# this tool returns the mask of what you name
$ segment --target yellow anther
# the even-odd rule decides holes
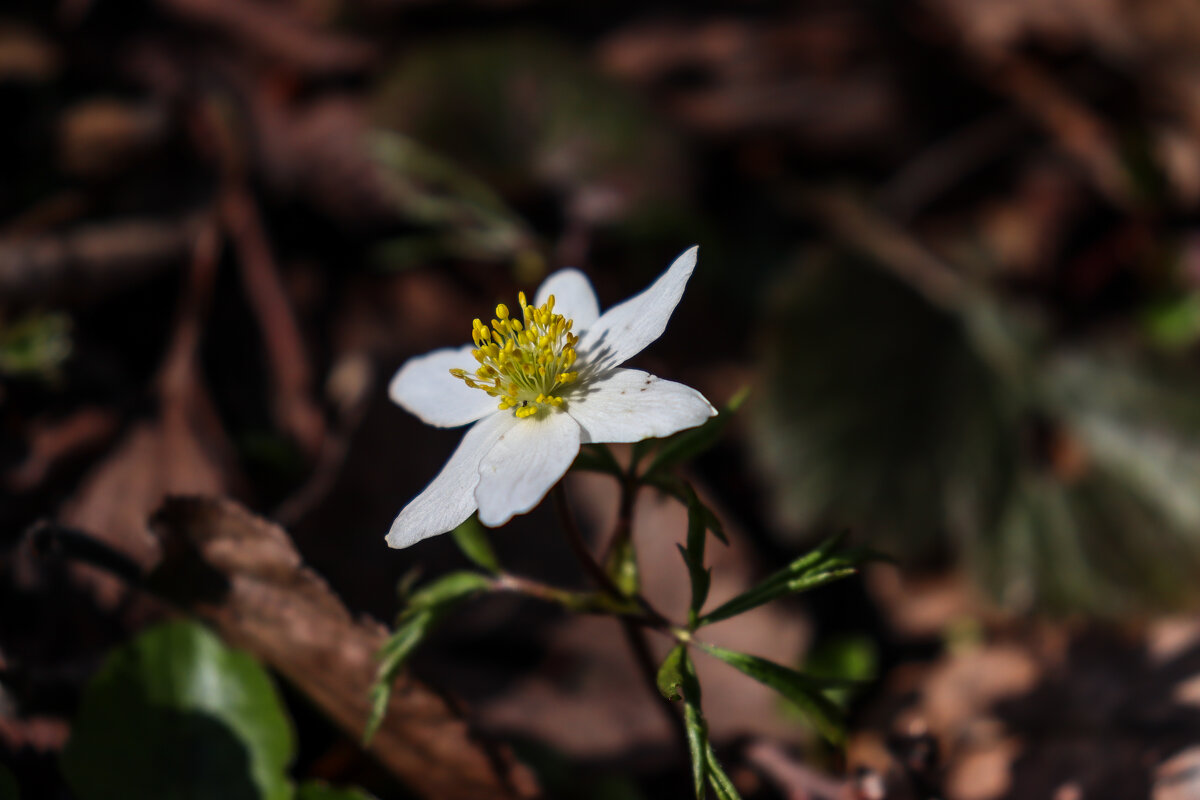
[[[571,333],[573,322],[554,312],[556,299],[552,295],[539,307],[529,306],[525,293],[518,294],[521,313],[514,316],[504,304],[496,305],[496,318],[486,324],[480,319],[473,320],[471,338],[475,345],[472,354],[478,365],[473,374],[463,369],[451,369],[450,374],[472,388],[479,389],[496,398],[500,410],[511,410],[519,418],[528,418],[547,408],[562,409],[566,403],[562,390],[577,379],[579,372],[571,370],[577,359],[578,337]]]

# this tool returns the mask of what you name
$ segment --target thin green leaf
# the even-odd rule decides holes
[[[822,693],[831,684],[826,680],[812,677],[762,658],[697,641],[696,645],[705,651],[773,689],[801,708],[824,737],[834,744],[840,744],[844,738],[844,727],[839,709]]]
[[[500,563],[483,527],[475,516],[471,516],[454,530],[452,534],[457,545],[464,555],[475,564],[493,574],[501,572]]]
[[[719,800],[742,800],[740,795],[721,766],[710,743],[707,743],[706,750],[704,755],[707,766],[709,783]]]
[[[393,684],[407,660],[436,624],[458,604],[473,595],[493,587],[493,578],[477,572],[461,571],[446,575],[410,595],[408,606],[401,615],[396,629],[385,642],[378,655],[379,662],[375,681],[370,690],[371,710],[363,735],[363,745],[368,744],[382,722],[387,710]]]
[[[699,620],[699,625],[705,625],[732,617],[785,595],[807,591],[830,582],[855,574],[860,564],[880,557],[871,551],[863,550],[851,550],[833,553],[834,549],[840,542],[845,534],[839,534],[828,539],[815,549],[777,571],[749,590],[733,598]]]
[[[686,506],[689,502],[689,496],[690,484],[673,475],[662,473],[642,479],[645,484],[657,489],[677,499]],[[700,511],[704,519],[706,528],[713,533],[716,538],[726,545],[729,543],[722,524],[719,518],[714,512],[700,501]]]
[[[425,608],[408,615],[385,642],[378,655],[379,663],[375,681],[370,689],[371,709],[362,738],[364,746],[368,745],[385,717],[393,685],[407,660],[444,614],[442,609]]]
[[[636,467],[641,463],[644,458],[656,449],[664,440],[655,438],[648,438],[634,443],[632,447],[631,471],[636,471]]]
[[[645,472],[647,476],[667,470],[697,456],[706,451],[716,444],[730,420],[749,395],[749,387],[743,387],[736,394],[716,416],[711,418],[701,426],[680,432],[664,440],[650,465]]]
[[[692,770],[693,787],[697,800],[703,800],[705,780],[708,774],[708,763],[705,753],[708,746],[707,725],[698,706],[690,702],[686,702],[684,708],[685,729]]]
[[[685,729],[691,761],[694,791],[697,800],[703,800],[705,783],[707,775],[707,762],[705,754],[707,746],[707,726],[701,710],[701,689],[685,644],[681,643],[670,651],[660,666],[656,680],[659,691],[669,702],[683,699]]]
[[[618,478],[624,478],[624,472],[607,446],[602,444],[588,444],[581,448],[572,465],[571,469],[581,471],[588,471],[599,472],[612,475]]]
[[[708,772],[705,753],[708,746],[708,736],[707,725],[701,709],[701,689],[693,664],[685,646],[680,645],[681,653],[679,660],[679,674],[684,697],[685,727],[692,767],[693,785],[698,800],[703,798],[705,780]]]
[[[459,571],[446,575],[419,589],[410,596],[408,608],[405,613],[419,609],[439,606],[465,599],[472,595],[492,588],[493,580],[490,576],[480,573],[468,571]]]
[[[691,588],[691,602],[689,610],[689,626],[694,629],[698,620],[698,615],[707,598],[711,581],[711,572],[704,566],[706,538],[706,523],[703,513],[703,506],[690,485],[685,484],[687,500],[688,520],[687,545],[681,551],[688,569]]]

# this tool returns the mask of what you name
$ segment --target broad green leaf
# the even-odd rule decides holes
[[[960,530],[984,530],[1002,510],[1011,469],[1019,455],[1021,402],[992,368],[961,318],[931,306],[923,297],[866,258],[837,248],[809,252],[786,283],[774,292],[776,310],[765,330],[762,376],[747,420],[784,531],[807,531],[831,525],[869,532],[877,545],[914,557],[938,552]]]
[[[863,550],[835,551],[845,534],[837,534],[824,542],[812,551],[800,557],[742,594],[733,598],[698,620],[698,627],[732,617],[786,595],[807,591],[836,580],[855,574],[862,563],[881,558],[879,554]]]
[[[452,534],[457,545],[467,558],[480,567],[492,573],[499,573],[501,569],[499,561],[483,527],[475,516],[471,516],[454,530]]]
[[[658,688],[663,697],[670,701],[679,701],[682,696],[680,692],[684,679],[682,673],[682,662],[686,654],[686,645],[680,644],[673,648],[668,654],[660,666],[656,680]]]
[[[605,571],[619,590],[627,597],[634,597],[640,592],[640,574],[635,546],[630,538],[622,538],[612,549],[608,556],[605,566]]]
[[[876,677],[878,662],[878,650],[876,642],[870,636],[846,634],[820,640],[806,656],[804,666],[804,674],[816,678],[826,678],[850,682],[849,686],[825,689],[825,695],[844,709],[855,693]]]
[[[0,764],[0,800],[19,800],[19,792],[17,783],[11,772],[4,766]]]
[[[235,800],[289,800],[293,790],[284,772],[295,750],[291,728],[269,676],[248,654],[225,647],[215,635],[194,622],[174,622],[148,629],[130,643],[113,651],[87,688],[69,741],[60,759],[68,783],[79,800],[125,800],[144,797],[159,800],[188,800],[199,797],[220,797]]]
[[[646,471],[647,476],[667,470],[692,459],[710,449],[716,444],[732,417],[741,406],[749,395],[749,387],[745,387],[738,391],[719,413],[698,427],[679,432],[664,440]]]
[[[343,787],[333,787],[321,781],[310,780],[300,785],[295,796],[295,800],[374,800],[374,796],[360,789]]]
[[[819,731],[831,742],[838,744],[844,739],[844,729],[840,710],[823,694],[824,690],[835,686],[846,685],[844,681],[816,678],[761,658],[697,641],[697,645],[707,652],[778,692],[801,708]]]

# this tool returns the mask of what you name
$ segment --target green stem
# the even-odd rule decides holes
[[[562,482],[554,488],[554,499],[561,523],[575,553],[586,571],[602,591],[618,602],[633,600],[643,609],[643,617],[618,616],[622,630],[644,683],[665,715],[685,760],[689,755],[687,732],[684,722],[672,703],[659,692],[657,684],[657,667],[646,637],[644,626],[654,628],[675,637],[677,628],[651,607],[639,593],[635,598],[627,598],[591,554],[570,512]],[[633,499],[637,483],[631,478],[622,484],[621,512],[619,516],[617,534],[630,535]]]

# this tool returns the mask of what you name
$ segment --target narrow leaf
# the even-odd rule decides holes
[[[677,499],[686,506],[689,502],[688,496],[689,484],[673,475],[661,473],[641,479],[645,484],[653,487]],[[729,543],[722,524],[719,518],[714,512],[700,501],[699,509],[704,519],[706,528],[714,534],[723,544],[728,545]]]
[[[620,478],[624,478],[624,472],[607,446],[602,444],[588,444],[581,449],[570,469],[581,471],[589,471],[605,473]]]
[[[692,770],[693,787],[697,800],[703,800],[705,780],[708,774],[708,761],[706,757],[706,747],[708,749],[707,726],[699,707],[688,701],[684,707],[685,728]]]
[[[878,558],[877,554],[864,550],[831,552],[844,536],[840,534],[827,540],[818,547],[769,576],[754,587],[728,601],[702,618],[698,625],[705,625],[732,617],[785,595],[803,592],[856,573],[860,564]]]
[[[707,767],[709,782],[718,800],[742,800],[740,795],[721,766],[710,743],[706,743],[706,751],[704,755]]]
[[[693,458],[709,449],[716,444],[733,415],[744,402],[749,393],[749,387],[745,387],[738,392],[715,417],[711,418],[701,426],[680,432],[666,439],[645,472],[646,476],[664,471]]]
[[[698,615],[707,598],[711,580],[711,572],[704,567],[706,536],[706,523],[702,512],[703,506],[690,485],[685,484],[688,514],[687,546],[682,551],[689,573],[691,588],[691,602],[689,610],[689,626],[694,629],[698,621]]]
[[[463,599],[492,587],[494,581],[490,576],[470,571],[459,571],[444,576],[423,587],[412,594],[409,599],[409,608],[405,613],[418,609],[440,606]]]
[[[697,645],[707,652],[778,692],[801,708],[824,737],[834,744],[840,744],[844,738],[844,729],[839,709],[822,692],[830,686],[827,681],[809,676],[765,659],[696,641]]]
[[[363,745],[368,744],[382,722],[386,713],[393,685],[407,660],[437,623],[457,605],[468,597],[493,587],[493,579],[488,575],[466,571],[461,571],[446,575],[411,594],[408,606],[401,615],[395,631],[386,640],[378,655],[379,663],[375,680],[370,692],[372,707],[363,735]]]
[[[501,567],[499,561],[482,525],[478,521],[475,516],[471,516],[454,530],[452,534],[457,545],[464,555],[475,564],[493,574],[501,572]]]
[[[438,609],[425,608],[408,615],[387,640],[380,651],[376,679],[370,690],[371,710],[363,734],[363,745],[368,745],[385,717],[393,685],[407,660],[442,616]]]

